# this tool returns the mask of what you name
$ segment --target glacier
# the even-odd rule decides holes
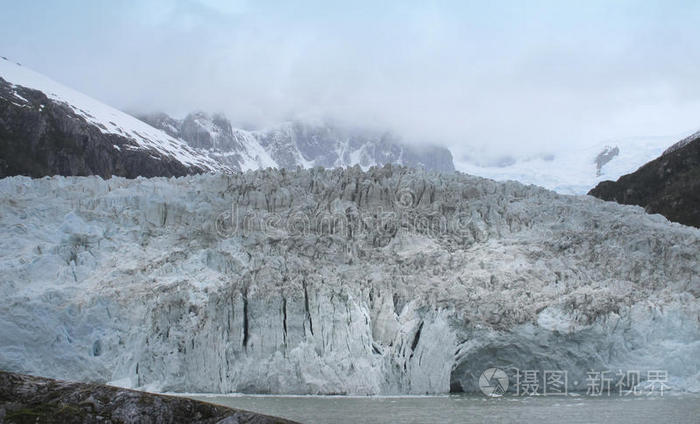
[[[587,370],[667,370],[672,389],[700,392],[700,230],[673,223],[635,207],[606,202],[587,196],[570,196],[514,182],[499,182],[461,174],[439,174],[399,167],[361,169],[260,170],[233,175],[200,175],[175,178],[134,179],[89,177],[3,178],[0,182],[0,369],[58,378],[102,382],[147,390],[181,392],[307,394],[416,394],[476,391],[479,374],[491,366],[568,371],[570,390],[584,390]]]

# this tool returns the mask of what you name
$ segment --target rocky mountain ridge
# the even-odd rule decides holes
[[[228,118],[218,114],[211,115],[201,112],[194,112],[179,120],[162,113],[137,115],[145,122],[185,141],[192,147],[208,154],[213,159],[233,169],[243,171],[271,167],[293,169],[297,167],[310,168],[319,166],[327,168],[348,167],[358,165],[364,169],[377,165],[391,164],[418,167],[433,171],[451,172],[455,170],[450,151],[444,148],[432,146],[417,147],[406,144],[398,137],[386,132],[347,128],[326,124],[310,124],[298,121],[285,123],[268,129],[250,131],[234,128]]]
[[[138,177],[175,176],[206,172],[231,173],[272,167],[291,169],[297,167],[342,167],[358,165],[365,169],[386,163],[401,164],[446,172],[454,171],[451,154],[447,149],[436,147],[411,147],[390,134],[361,130],[351,130],[325,125],[311,125],[298,122],[285,124],[267,130],[251,131],[234,128],[224,116],[194,113],[179,121],[163,114],[144,115],[142,121],[71,89],[3,57],[0,61],[0,177],[15,175],[38,177],[52,175],[86,175]]]

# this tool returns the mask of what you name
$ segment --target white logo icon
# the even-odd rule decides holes
[[[479,379],[479,386],[481,390],[486,396],[493,397],[499,397],[506,393],[509,383],[508,377],[504,371],[498,368],[489,368],[482,373]]]

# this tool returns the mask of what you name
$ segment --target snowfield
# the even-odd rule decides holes
[[[700,391],[700,230],[668,222],[662,216],[645,214],[641,208],[608,203],[587,196],[573,197],[518,183],[501,183],[461,174],[434,174],[394,167],[339,170],[259,171],[236,175],[203,175],[169,179],[102,179],[97,177],[5,178],[0,183],[0,369],[66,379],[103,382],[161,391],[323,394],[418,394],[477,390],[478,375],[489,367],[568,371],[569,390],[585,390],[588,370],[667,370],[671,389]]]
[[[607,180],[616,181],[619,177],[633,172],[643,165],[661,155],[679,139],[683,138],[688,134],[680,134],[671,136],[647,137],[632,137],[593,143],[586,147],[567,147],[563,150],[547,156],[537,156],[529,158],[512,159],[500,165],[481,164],[466,160],[455,160],[455,166],[458,171],[500,181],[516,181],[526,184],[534,184],[563,194],[584,195],[600,182]],[[596,157],[604,151],[617,148],[617,153],[598,169],[596,162]]]

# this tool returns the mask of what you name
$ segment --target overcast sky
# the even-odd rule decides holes
[[[679,134],[700,128],[700,2],[694,1],[414,1],[304,1],[144,0],[140,1],[98,0],[0,1],[0,54],[8,57],[118,108],[139,111],[164,111],[179,116],[193,110],[223,112],[240,125],[263,126],[294,118],[329,119],[349,124],[390,129],[413,141],[432,141],[451,147],[457,157],[464,155],[529,155],[626,136]]]

